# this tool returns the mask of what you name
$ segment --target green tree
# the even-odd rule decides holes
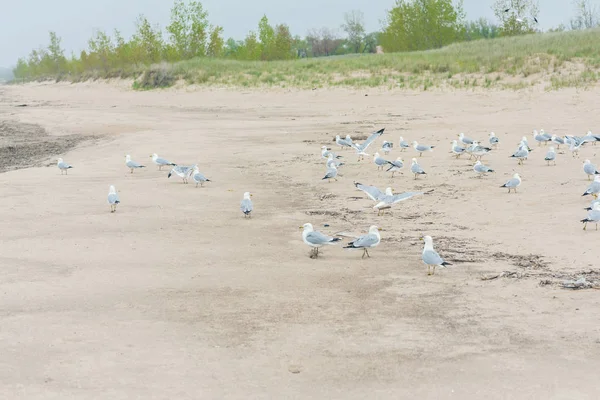
[[[15,78],[19,79],[23,79],[31,77],[30,76],[29,66],[27,62],[24,58],[19,58],[15,67],[13,70],[13,74]]]
[[[347,40],[352,52],[357,53],[363,52],[362,50],[365,38],[364,15],[361,11],[355,10],[344,14],[344,24],[342,24],[342,29],[346,32],[347,36]]]
[[[211,30],[209,43],[207,49],[206,54],[211,57],[221,57],[224,52],[224,40],[222,36],[223,28],[219,26],[214,26]]]
[[[137,48],[139,61],[147,64],[159,62],[161,58],[163,47],[163,41],[161,31],[158,26],[152,26],[146,17],[141,14],[136,22],[136,31],[132,39],[133,45]]]
[[[268,18],[264,14],[258,25],[258,37],[260,41],[261,55],[261,60],[270,60],[272,56],[275,36],[275,32],[273,28],[269,23]]]
[[[206,55],[209,22],[208,21],[208,14],[204,9],[201,3],[196,1],[190,1],[188,4],[181,0],[176,0],[171,10],[171,17],[170,24],[165,28],[170,36],[170,40],[179,59],[189,59],[195,57]]]
[[[381,35],[381,43],[384,49],[389,52],[423,50],[443,47],[461,39],[464,31],[463,21],[464,13],[462,9],[462,2],[454,3],[450,0],[396,0],[395,7],[388,12],[386,26]]]
[[[48,47],[48,55],[49,59],[52,64],[51,69],[45,72],[51,73],[58,74],[66,71],[66,59],[64,55],[64,51],[61,47],[61,38],[57,36],[56,32],[50,31],[49,34],[50,39],[50,43]]]
[[[496,25],[484,18],[480,18],[477,20],[468,22],[465,27],[465,34],[464,36],[467,41],[483,39],[489,39],[498,37],[500,34],[500,28]]]
[[[292,45],[294,40],[291,34],[288,26],[284,24],[280,24],[275,27],[275,34],[274,41],[272,58],[278,60],[285,60],[297,57],[292,52]]]
[[[238,58],[244,60],[259,60],[261,57],[261,45],[258,40],[255,32],[250,31],[247,35],[243,43],[238,50]]]
[[[511,36],[527,34],[536,32],[536,20],[539,13],[539,8],[537,4],[534,0],[496,0],[492,7],[494,13],[500,22],[500,34],[503,36]]]
[[[380,39],[380,33],[378,32],[373,32],[366,35],[365,34],[364,40],[363,53],[376,53],[377,47],[379,43]]]
[[[115,57],[114,48],[111,37],[104,32],[105,31],[98,30],[93,37],[89,39],[88,43],[89,53],[88,62],[92,63],[94,68],[97,68],[107,72],[114,67],[113,62]]]

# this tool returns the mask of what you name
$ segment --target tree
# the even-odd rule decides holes
[[[196,1],[191,1],[187,4],[181,0],[176,0],[171,10],[170,24],[165,29],[169,33],[171,43],[179,59],[188,59],[199,56],[204,56],[206,53],[209,23],[208,22],[208,14],[204,9],[201,3]]]
[[[465,33],[464,37],[467,41],[483,39],[490,39],[498,37],[500,34],[500,27],[492,23],[484,18],[480,18],[477,20],[466,23],[465,28]]]
[[[88,63],[90,61],[94,68],[99,68],[106,72],[115,66],[113,65],[114,51],[114,46],[110,37],[104,31],[98,30],[93,37],[89,39],[88,44],[89,50]]]
[[[211,57],[221,57],[223,53],[224,49],[224,39],[222,38],[223,28],[219,26],[214,26],[211,31],[209,43],[207,49],[206,54]]]
[[[361,11],[355,10],[344,14],[344,24],[342,24],[342,29],[346,32],[347,36],[347,41],[351,48],[354,53],[359,53],[361,52],[365,37],[364,19],[364,15]]]
[[[460,0],[455,6],[451,0],[396,0],[396,5],[388,13],[385,27],[381,35],[381,44],[387,52],[423,50],[443,47],[461,39],[464,31],[462,4]]]
[[[600,18],[598,8],[592,4],[591,4],[590,0],[574,0],[573,3],[576,9],[576,17],[571,20],[570,23],[571,29],[574,30],[588,29],[600,26]]]
[[[275,36],[275,32],[273,28],[269,23],[268,18],[264,14],[259,22],[258,29],[258,36],[260,41],[261,55],[261,60],[270,60],[272,56],[273,49]]]
[[[50,39],[50,43],[48,47],[48,55],[52,64],[52,70],[46,72],[51,72],[57,74],[66,70],[66,59],[64,55],[64,51],[61,47],[61,38],[57,36],[56,32],[50,31],[49,33]]]
[[[364,40],[363,53],[376,53],[380,38],[380,33],[378,32],[373,32],[366,35],[365,34]]]
[[[318,30],[314,29],[308,32],[306,39],[306,41],[310,49],[310,52],[313,57],[328,56],[335,54],[336,49],[344,42],[339,38],[335,32],[326,27],[325,27]]]
[[[152,26],[145,16],[140,15],[136,23],[136,33],[134,34],[132,39],[133,45],[137,47],[138,54],[137,54],[141,62],[148,63],[155,63],[160,61],[163,48],[163,43],[161,31],[158,26]]]
[[[275,33],[273,49],[272,58],[278,60],[283,60],[290,59],[294,56],[292,53],[292,49],[293,39],[288,26],[283,24],[278,24],[275,29]]]
[[[512,36],[532,33],[536,32],[536,20],[539,13],[539,8],[535,0],[496,0],[492,7],[494,13],[500,22],[500,32],[502,36]]]
[[[24,58],[19,58],[15,67],[13,70],[13,74],[15,78],[24,79],[24,78],[28,78],[30,75],[29,67],[27,62]]]

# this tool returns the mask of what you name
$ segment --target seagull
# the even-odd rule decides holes
[[[557,149],[560,149],[560,145],[564,145],[565,143],[565,142],[562,138],[552,134],[551,141],[557,145]]]
[[[57,161],[57,166],[61,171],[61,175],[63,175],[63,172],[68,175],[68,169],[70,169],[74,167],[69,164],[64,162],[62,158],[58,158]]]
[[[513,174],[513,178],[508,181],[503,185],[500,187],[508,188],[508,192],[509,194],[512,189],[515,193],[517,192],[517,188],[521,183],[522,181],[518,173]]]
[[[365,255],[370,258],[368,251],[369,248],[374,248],[380,244],[381,238],[378,227],[374,225],[369,228],[369,233],[365,235],[360,236],[343,248],[354,249],[363,249],[363,253],[361,258],[364,259]]]
[[[114,186],[110,184],[109,189],[108,198],[108,202],[110,206],[111,212],[112,213],[116,212],[116,208],[117,206],[120,202],[118,195]]]
[[[411,167],[411,171],[415,176],[415,180],[417,179],[418,175],[425,175],[426,173],[418,163],[415,157],[414,159],[413,157]]]
[[[249,192],[245,192],[243,195],[243,200],[241,201],[240,208],[244,215],[244,218],[251,218],[251,213],[253,210],[253,204],[250,198],[252,196]]]
[[[438,253],[434,250],[433,243],[431,236],[425,236],[420,239],[424,241],[424,246],[422,254],[422,259],[424,263],[428,266],[428,275],[435,275],[435,268],[438,266],[442,268],[452,264],[447,262],[442,259]],[[431,267],[433,267],[433,271],[431,271]]]
[[[499,138],[497,137],[496,136],[494,132],[491,132],[489,136],[489,142],[492,147],[494,147],[498,146],[499,142]]]
[[[174,174],[182,178],[184,184],[188,184],[188,179],[194,170],[195,166],[182,166],[176,165],[169,173],[167,177],[169,178]]]
[[[595,135],[590,131],[588,131],[586,135],[582,139],[583,143],[592,142],[595,146],[597,141],[600,141],[600,135]]]
[[[382,158],[380,156],[378,152],[377,151],[374,155],[373,160],[376,165],[378,170],[383,169],[383,168],[389,161]]]
[[[469,151],[471,155],[480,160],[482,157],[492,150],[491,148],[485,147],[479,145],[478,141],[474,141],[472,145],[470,146]]]
[[[466,149],[462,147],[457,144],[457,140],[453,140],[452,142],[451,151],[456,157],[458,159],[462,154],[466,152]]]
[[[399,139],[399,144],[401,151],[405,151],[406,149],[410,147],[409,143],[403,139],[402,135]]]
[[[373,133],[361,144],[354,143],[353,142],[352,147],[354,147],[357,152],[359,156],[359,160],[364,159],[364,155],[368,155],[366,151],[370,144],[384,133],[385,128],[383,128]]]
[[[393,143],[386,141],[384,141],[381,148],[382,152],[386,155],[389,154],[389,153],[393,147]]]
[[[589,207],[586,207],[585,210],[589,210],[587,211],[593,210],[596,205],[599,204],[600,204],[600,200],[596,199],[592,201]]]
[[[329,155],[326,161],[326,165],[328,168],[331,164],[336,165],[334,166],[338,167],[345,164],[337,159],[335,159],[333,154],[329,154]]]
[[[196,184],[196,189],[200,183],[201,187],[203,187],[204,182],[212,182],[202,174],[197,166],[194,166],[193,170],[192,171],[192,178],[193,180]]]
[[[545,132],[544,129],[540,129],[540,135],[541,135],[545,138],[546,142],[552,141],[551,140],[553,135],[550,134]]]
[[[494,172],[494,170],[482,164],[481,161],[478,160],[475,164],[473,168],[474,171],[480,175],[477,176],[481,178],[481,177],[488,173]]]
[[[378,202],[373,208],[378,211],[378,216],[387,209],[391,208],[392,205],[419,195],[430,194],[433,191],[423,192],[406,192],[397,194],[393,194],[392,189],[387,187],[385,193],[374,186],[364,185],[358,182],[353,182],[356,188],[364,192],[373,200]]]
[[[420,153],[420,157],[422,156],[423,152],[429,151],[430,153],[435,147],[436,146],[431,146],[419,144],[418,143],[417,141],[413,141],[413,147],[416,151]]]
[[[541,145],[541,143],[545,143],[551,140],[551,136],[549,137],[547,137],[542,134],[538,133],[538,131],[536,130],[534,130],[532,135],[533,135],[534,140],[538,142],[538,145]]]
[[[594,164],[591,164],[590,160],[585,159],[587,160],[584,161],[583,168],[584,172],[588,175],[588,180],[590,180],[590,177],[596,175],[600,175],[600,172],[599,172]]]
[[[334,245],[342,239],[327,236],[318,231],[315,231],[311,223],[307,223],[300,227],[303,231],[302,236],[304,243],[313,248],[311,252],[311,258],[318,258],[318,251],[321,246],[326,245]]]
[[[392,178],[394,177],[394,173],[401,170],[402,169],[404,165],[403,161],[401,157],[399,157],[394,161],[388,161],[388,164],[392,165],[388,168],[386,172],[392,172]]]
[[[470,145],[474,143],[473,139],[466,137],[465,137],[464,133],[460,133],[459,136],[459,141],[465,145]]]
[[[325,176],[321,179],[323,180],[327,179],[328,181],[329,184],[332,178],[333,179],[337,182],[337,169],[335,165],[333,164],[329,164]]]
[[[592,195],[595,199],[597,199],[599,194],[600,194],[600,176],[595,176],[594,180],[587,189],[582,196]]]
[[[166,160],[167,159],[161,158],[155,153],[149,156],[151,157],[153,162],[157,165],[159,170],[162,170],[162,167],[165,166],[176,166],[176,164]]]
[[[547,161],[547,165],[550,165],[550,162],[553,162],[555,166],[556,164],[556,160],[555,162],[556,157],[556,153],[554,148],[555,147],[551,146],[545,157],[545,161]]]
[[[579,154],[579,150],[584,143],[583,141],[571,140],[570,142],[569,149],[571,152],[573,157],[577,156],[578,158]]]
[[[596,203],[593,207],[591,211],[588,212],[588,216],[586,218],[581,220],[581,222],[585,224],[584,225],[583,230],[586,230],[588,222],[589,223],[595,223],[596,227],[596,230],[598,230],[598,224],[600,221],[600,203]]]
[[[339,148],[343,149],[347,147],[351,147],[351,144],[346,139],[342,139],[341,140],[340,135],[336,135],[336,143],[341,147]]]
[[[145,166],[140,164],[136,162],[131,160],[131,157],[128,153],[125,157],[125,162],[126,166],[130,169],[130,173],[133,173],[134,169],[143,168],[145,168]]]
[[[321,149],[322,149],[321,153],[323,158],[327,159],[330,154],[331,154],[336,158],[342,158],[342,156],[340,156],[336,155],[327,148],[327,146],[322,146]]]
[[[519,159],[518,160],[518,165],[522,165],[525,159],[527,159],[529,152],[527,148],[527,144],[526,144],[522,142],[517,151],[512,155],[510,157]]]
[[[345,139],[348,144],[349,144],[351,148],[352,147],[353,141],[350,135],[348,134],[347,134]]]
[[[521,142],[519,144],[520,148],[521,147],[525,146],[526,147],[528,151],[532,151],[532,150],[528,144],[528,141],[526,136],[523,136]]]

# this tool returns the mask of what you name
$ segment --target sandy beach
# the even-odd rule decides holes
[[[533,142],[530,131],[542,128],[557,135],[599,133],[596,108],[599,90],[395,92],[376,90],[271,91],[187,88],[136,92],[121,84],[37,84],[0,86],[1,160],[0,231],[0,398],[9,399],[430,399],[594,399],[600,397],[597,378],[600,361],[599,291],[561,289],[560,282],[582,276],[597,280],[600,231],[581,229],[591,198],[581,196],[590,183],[581,167],[586,158],[600,166],[599,146],[585,145],[576,159],[561,145],[555,167],[544,163],[546,148]],[[386,132],[367,152],[373,154],[385,139],[397,143],[400,137],[437,146],[418,160],[428,176],[414,180],[408,169],[415,152],[393,149],[388,158],[404,157],[403,174],[380,173],[369,157],[358,163],[355,151],[340,151],[332,140],[337,135],[367,135],[382,127]],[[381,245],[361,260],[361,252],[327,246],[318,259],[311,259],[298,227],[308,222],[324,233],[348,232],[365,233],[371,224],[383,228]],[[497,172],[478,180],[469,160],[452,158],[449,144],[461,132],[485,142],[491,130],[500,138],[500,146],[482,160]],[[435,190],[394,206],[389,214],[377,217],[373,201],[354,187],[353,181],[399,191]],[[196,164],[211,181],[200,189],[158,170],[148,156],[153,153],[184,165]],[[421,260],[421,235],[432,235],[436,250],[453,265],[430,276]],[[344,159],[337,182],[321,181],[326,169],[320,146],[328,145]],[[523,167],[510,157],[525,134],[534,150]],[[253,192],[254,218],[245,220],[238,206],[245,191]],[[106,200],[109,185],[116,185],[122,202],[112,215]],[[518,171],[524,180],[515,195],[499,187]],[[148,166],[131,174],[124,164],[125,154]],[[64,177],[55,165],[58,156],[75,167]]]

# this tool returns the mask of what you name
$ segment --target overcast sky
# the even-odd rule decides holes
[[[172,2],[167,0],[0,0],[0,66],[12,66],[18,57],[24,57],[33,49],[48,43],[48,31],[53,30],[60,36],[67,55],[72,51],[78,53],[87,46],[87,41],[97,27],[108,32],[118,28],[127,37],[133,33],[135,19],[141,13],[164,28],[169,19],[169,12]],[[210,22],[224,27],[226,37],[242,39],[249,30],[254,29],[263,14],[267,15],[271,23],[287,23],[293,33],[304,36],[309,29],[323,26],[338,28],[342,22],[344,12],[354,9],[364,11],[367,32],[381,29],[381,20],[385,18],[386,11],[394,6],[395,0],[303,0],[294,2],[282,0],[203,0],[203,4],[208,11]],[[547,29],[569,21],[573,14],[572,0],[539,0],[540,8],[539,20],[542,29]],[[463,0],[468,19],[476,19],[483,16],[494,20],[491,5],[495,0]],[[591,1],[600,6],[600,0]]]

